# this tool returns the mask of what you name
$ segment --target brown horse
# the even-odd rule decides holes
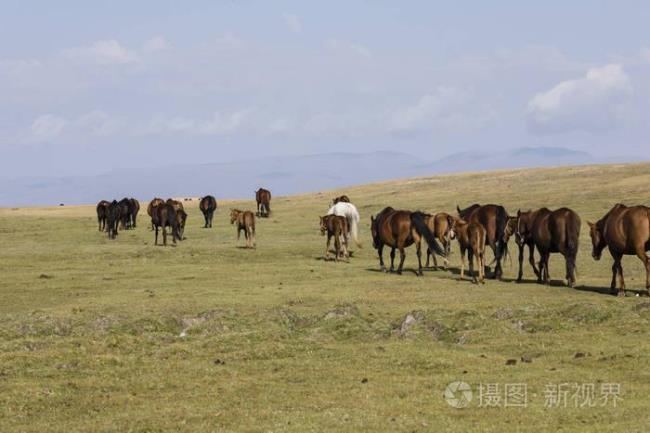
[[[458,215],[462,219],[468,222],[473,222],[480,223],[486,230],[486,242],[493,251],[496,264],[494,273],[492,277],[495,279],[501,279],[503,272],[501,262],[503,257],[507,255],[507,240],[505,232],[508,221],[508,214],[503,206],[490,204],[484,205],[475,204],[463,210],[457,206]]]
[[[270,205],[271,197],[271,193],[268,189],[259,188],[255,193],[256,200],[257,204],[257,215],[261,217],[269,217],[271,210]]]
[[[204,217],[205,221],[204,228],[212,228],[212,222],[214,214],[217,208],[217,202],[215,198],[211,195],[207,195],[201,199],[200,204],[199,202],[199,207]]]
[[[332,205],[336,204],[340,202],[345,202],[350,203],[350,200],[348,196],[346,195],[340,195],[342,196],[335,197],[332,202]]]
[[[140,204],[138,200],[134,198],[130,198],[131,206],[131,224],[133,228],[136,228],[137,224],[137,216],[139,212],[140,208]]]
[[[103,231],[106,227],[106,223],[108,208],[111,203],[105,200],[101,200],[96,207],[97,217],[98,221],[99,231]]]
[[[172,206],[176,212],[179,223],[179,240],[183,240],[185,224],[187,217],[187,215],[184,210],[184,206],[182,202],[171,198],[169,198],[165,203]]]
[[[405,258],[405,248],[415,243],[419,267],[416,275],[422,275],[421,246],[421,239],[425,239],[430,249],[444,257],[445,253],[438,244],[434,235],[425,223],[425,214],[419,211],[415,212],[400,210],[396,210],[388,206],[374,217],[371,216],[371,230],[374,246],[378,251],[381,269],[386,271],[383,259],[383,248],[385,244],[391,247],[391,263],[390,272],[394,270],[395,249],[400,251],[400,261],[397,272],[401,275]]]
[[[539,271],[537,268],[534,257],[534,252],[535,246],[532,238],[522,239],[517,238],[516,242],[519,251],[518,258],[519,268],[518,273],[517,282],[523,282],[523,270],[524,250],[527,246],[529,250],[529,262],[537,278],[539,278]],[[512,235],[517,233],[518,220],[519,221],[518,217],[509,217],[504,236],[504,241],[507,243]]]
[[[163,203],[156,206],[152,209],[152,223],[155,228],[155,245],[157,245],[159,228],[162,228],[163,240],[163,245],[167,246],[167,234],[166,227],[170,227],[171,229],[173,243],[176,244],[176,241],[181,239],[180,230],[180,223],[177,216],[177,212],[171,204],[167,203]]]
[[[468,222],[458,219],[453,221],[451,232],[451,236],[455,237],[458,241],[460,249],[461,265],[461,272],[460,277],[464,280],[465,254],[467,253],[469,264],[469,270],[474,283],[484,283],[485,273],[484,274],[485,266],[484,260],[486,237],[486,230],[480,223],[474,222]],[[474,271],[474,257],[476,259],[478,270],[478,277]]]
[[[621,263],[623,255],[636,255],[644,263],[646,271],[646,288],[650,295],[650,258],[646,255],[646,251],[650,250],[650,208],[643,206],[628,207],[622,204],[617,204],[601,219],[595,223],[589,222],[592,245],[592,255],[595,260],[600,260],[604,248],[608,247],[613,259],[611,289],[615,294],[617,273],[620,278],[620,287],[618,291],[618,296],[625,296],[625,285]]]
[[[562,208],[552,211],[546,208],[542,208],[537,210],[525,212],[517,211],[515,238],[520,248],[519,263],[520,275],[522,275],[523,257],[523,247],[532,243],[537,249],[540,255],[539,270],[534,270],[538,278],[538,282],[550,283],[549,266],[550,253],[560,253],[565,257],[566,267],[566,279],[568,287],[573,287],[575,283],[575,270],[581,224],[580,218],[576,212],[567,208]],[[531,253],[531,262],[535,263]]]
[[[155,197],[157,198],[152,199],[148,205],[147,208],[147,213],[153,220],[153,212],[155,207],[164,203],[165,203],[163,199],[159,198]],[[154,228],[154,224],[152,220],[151,230],[155,229]]]
[[[243,211],[236,209],[231,209],[231,225],[236,223],[237,231],[237,239],[239,242],[241,231],[244,231],[246,242],[246,248],[256,248],[255,239],[255,215],[250,211]]]
[[[448,269],[448,258],[450,251],[451,242],[450,241],[450,234],[454,221],[454,217],[446,213],[442,212],[434,215],[426,215],[425,222],[438,241],[440,242],[445,252],[446,256],[444,259],[444,270]],[[438,269],[437,259],[435,254],[433,254],[430,248],[427,248],[427,259],[425,267],[429,267],[430,256],[433,260],[434,268]]]
[[[335,261],[337,261],[341,255],[346,259],[349,260],[349,255],[347,249],[347,240],[348,226],[347,219],[342,216],[330,215],[320,216],[320,227],[321,235],[327,235],[327,240],[325,254],[325,259],[329,259],[329,250],[332,236],[334,237],[335,247]]]

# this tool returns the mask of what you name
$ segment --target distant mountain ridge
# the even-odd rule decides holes
[[[160,167],[152,168],[117,170],[95,176],[76,176],[57,178],[23,178],[4,180],[0,189],[0,206],[42,205],[63,203],[70,204],[94,203],[102,199],[136,197],[145,200],[155,196],[199,196],[210,193],[219,198],[237,198],[252,197],[253,191],[262,186],[269,188],[277,195],[284,195],[338,188],[346,186],[392,179],[460,172],[513,168],[559,166],[622,161],[600,160],[585,152],[555,147],[529,147],[496,152],[480,151],[459,152],[434,161],[427,161],[407,153],[380,151],[369,153],[332,153],[296,156],[281,156],[229,162],[190,164],[165,167],[175,175],[160,179]]]

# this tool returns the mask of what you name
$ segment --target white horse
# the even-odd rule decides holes
[[[331,207],[326,214],[341,216],[345,217],[348,223],[348,228],[349,232],[345,235],[348,240],[352,238],[358,247],[362,249],[362,246],[358,239],[358,228],[360,217],[356,207],[352,204],[347,202],[339,202]]]

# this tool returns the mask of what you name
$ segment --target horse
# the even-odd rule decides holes
[[[635,206],[629,207],[622,204],[616,204],[605,216],[595,223],[588,222],[590,229],[590,235],[592,242],[592,256],[596,261],[600,260],[604,248],[608,247],[613,259],[611,289],[614,294],[616,290],[616,283],[617,275],[620,276],[620,287],[618,291],[618,296],[625,296],[625,285],[621,263],[623,255],[635,255],[644,263],[646,271],[646,288],[650,295],[650,258],[646,255],[646,251],[650,250],[650,208],[643,206]]]
[[[335,197],[332,201],[332,205],[343,202],[344,203],[350,203],[350,200],[348,196],[346,195],[340,195],[342,196]]]
[[[167,246],[167,234],[166,227],[170,227],[171,229],[173,243],[176,244],[176,241],[181,239],[180,230],[180,224],[177,215],[177,211],[170,203],[162,203],[152,208],[152,223],[155,228],[155,245],[157,245],[159,228],[162,228],[163,240],[163,245]]]
[[[106,227],[106,223],[107,213],[110,202],[102,200],[97,204],[96,208],[98,223],[98,229],[101,233]]]
[[[533,238],[521,239],[517,236],[518,216],[509,216],[504,235],[504,242],[508,243],[509,239],[514,235],[518,249],[518,261],[519,265],[518,276],[516,282],[521,283],[523,280],[523,269],[524,251],[527,246],[529,250],[529,262],[535,274],[535,276],[539,278],[539,271],[535,262],[534,255],[535,245],[532,239]]]
[[[560,253],[564,256],[566,265],[566,277],[567,286],[574,287],[575,283],[575,271],[581,225],[581,219],[575,211],[564,207],[554,211],[544,208],[533,211],[522,212],[518,210],[516,220],[515,239],[520,249],[519,260],[519,275],[518,280],[520,281],[523,274],[523,249],[525,245],[534,245],[540,254],[539,269],[534,268],[534,257],[531,248],[530,260],[533,265],[533,269],[538,278],[538,282],[550,283],[549,268],[550,253]]]
[[[110,204],[107,209],[106,218],[107,233],[109,239],[115,239],[118,234],[118,228],[121,217],[121,210],[122,208],[119,203],[114,199]]]
[[[217,207],[217,202],[215,198],[211,195],[207,195],[200,200],[199,206],[200,210],[204,216],[205,222],[204,228],[211,228],[213,219],[214,213]]]
[[[373,240],[373,246],[377,249],[379,257],[381,270],[386,271],[383,259],[383,248],[386,244],[391,247],[391,263],[390,272],[394,270],[395,249],[399,249],[400,255],[400,262],[396,273],[401,275],[405,258],[405,248],[415,243],[418,260],[418,276],[422,276],[421,247],[421,241],[423,236],[430,249],[441,256],[445,256],[445,252],[441,248],[437,242],[434,235],[429,229],[424,220],[425,214],[419,211],[415,212],[403,210],[396,210],[388,206],[375,216],[371,216],[371,232]]]
[[[136,228],[137,224],[137,216],[139,212],[140,208],[140,204],[138,200],[134,198],[130,198],[131,206],[131,223],[133,228]]]
[[[463,210],[457,206],[458,215],[463,221],[480,223],[486,230],[486,242],[493,251],[496,264],[494,273],[492,279],[501,279],[503,272],[501,262],[503,257],[507,255],[507,240],[505,232],[508,221],[508,214],[503,206],[490,204],[484,205],[475,204]]]
[[[147,208],[147,213],[149,217],[153,218],[153,212],[155,208],[157,206],[165,203],[163,199],[157,197],[153,199],[152,199],[148,205]],[[151,228],[153,231],[154,227],[153,220],[152,223]]]
[[[129,198],[124,198],[119,202],[120,210],[120,220],[121,228],[124,230],[130,229],[131,227],[133,209],[133,205]]]
[[[185,240],[184,233],[184,229],[185,227],[188,214],[183,210],[185,209],[177,209],[176,211],[175,209],[176,215],[176,217],[179,224],[179,240]]]
[[[325,255],[326,261],[329,257],[329,250],[332,236],[334,237],[335,247],[335,261],[337,261],[341,255],[347,260],[349,260],[349,255],[347,249],[347,239],[345,235],[348,231],[347,220],[345,217],[334,215],[320,216],[320,231],[322,236],[327,235]]]
[[[231,225],[236,223],[237,231],[237,239],[239,242],[241,231],[244,231],[246,242],[246,248],[256,248],[255,239],[255,215],[250,211],[243,211],[236,209],[231,209],[231,213],[230,217],[231,221]]]
[[[460,247],[461,267],[460,279],[464,279],[465,253],[467,253],[469,264],[469,270],[472,275],[473,282],[477,284],[479,283],[484,284],[485,274],[485,265],[484,261],[486,237],[486,230],[483,225],[477,222],[468,222],[459,219],[454,221],[451,230],[451,236],[457,239]],[[478,270],[478,278],[474,271],[474,257],[476,259]]]
[[[269,217],[271,210],[270,206],[271,196],[271,192],[268,190],[263,188],[259,188],[255,193],[256,200],[257,204],[257,215],[261,217]]]
[[[448,269],[448,257],[450,253],[450,249],[451,245],[450,238],[451,229],[454,222],[454,217],[446,213],[442,212],[434,215],[427,214],[425,217],[425,221],[431,232],[433,232],[438,241],[441,243],[446,255],[444,259],[444,270]],[[429,267],[430,256],[433,260],[434,268],[438,269],[437,259],[435,254],[433,254],[430,248],[427,248],[427,259],[425,267]]]
[[[328,211],[326,215],[335,215],[345,217],[347,220],[348,230],[345,234],[346,240],[349,244],[349,239],[351,238],[359,248],[363,248],[358,238],[358,228],[360,217],[357,208],[352,203],[340,202],[331,207]]]

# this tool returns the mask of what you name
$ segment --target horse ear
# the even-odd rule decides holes
[[[372,224],[375,220],[374,216],[372,215],[370,216],[371,222]]]
[[[461,212],[461,210],[459,206],[457,204],[456,208],[458,213],[460,214]]]
[[[521,211],[519,208],[517,212],[517,217],[520,217],[521,215]]]

